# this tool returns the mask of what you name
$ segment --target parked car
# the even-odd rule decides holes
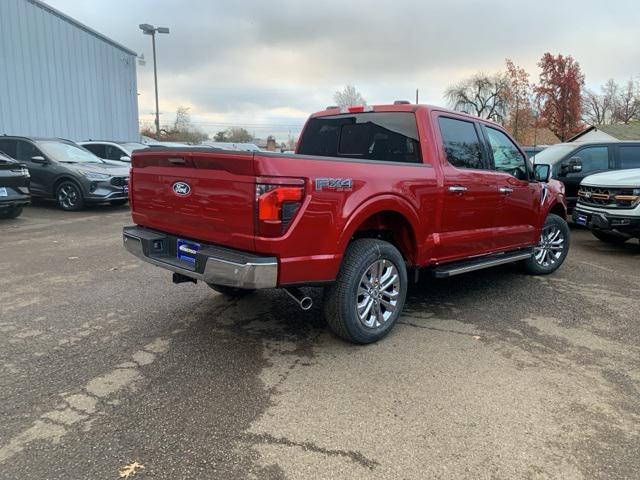
[[[100,141],[92,141],[79,142],[79,144],[100,158],[104,160],[130,163],[130,158],[133,151],[141,149],[149,148],[149,146],[138,142],[122,142]]]
[[[18,162],[8,156],[4,152],[0,151],[0,219],[10,219],[17,218],[22,212],[24,207],[30,203],[30,194],[29,189],[30,175],[25,165]]]
[[[353,107],[343,112],[335,108],[312,115],[304,128],[295,155],[178,148],[133,152],[131,176],[132,218],[136,225],[123,228],[124,247],[139,258],[173,272],[174,283],[204,281],[213,289],[233,297],[258,288],[282,287],[304,310],[311,307],[312,300],[298,289],[302,286],[325,286],[324,315],[335,334],[355,343],[370,343],[385,336],[396,322],[403,307],[409,281],[416,279],[420,269],[442,278],[506,263],[520,262],[530,274],[550,274],[563,263],[570,245],[562,183],[548,180],[550,167],[539,166],[536,173],[522,151],[501,126],[482,119],[434,107],[401,104],[381,106]]]
[[[573,219],[576,224],[588,227],[597,238],[606,243],[621,244],[632,238],[640,238],[640,169],[628,169],[601,173],[588,176],[582,182],[578,194],[578,200],[577,205],[573,212]]]
[[[587,176],[595,173],[623,169],[640,168],[640,142],[628,142],[606,142],[564,143],[551,146],[536,155],[533,160],[535,164],[546,164],[551,166],[552,172],[552,177],[563,182],[565,186],[569,211],[571,212],[575,206],[578,198],[578,192],[581,181]]]
[[[87,204],[104,203],[108,202],[114,205],[122,205],[128,201],[128,190],[129,170],[128,166],[116,166],[108,164],[87,150],[70,141],[57,138],[37,138],[2,136],[0,140],[0,149],[27,166],[31,177],[31,192],[34,197],[54,198],[63,210],[78,210]]]

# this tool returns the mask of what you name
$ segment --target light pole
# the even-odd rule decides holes
[[[159,112],[158,91],[157,75],[156,54],[155,33],[169,34],[169,28],[165,27],[155,27],[149,24],[140,24],[139,27],[143,32],[143,34],[150,35],[152,38],[153,64],[154,68],[155,103],[156,110],[155,113],[156,139],[159,140],[160,138]]]

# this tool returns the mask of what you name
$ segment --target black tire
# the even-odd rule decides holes
[[[602,231],[598,230],[592,230],[593,235],[598,239],[603,242],[608,244],[617,245],[621,245],[627,242],[630,238],[615,233]]]
[[[23,211],[23,206],[12,206],[4,210],[0,210],[0,218],[3,219],[14,219],[21,215]]]
[[[56,200],[59,207],[60,208],[66,211],[74,211],[81,210],[84,206],[84,200],[82,191],[78,185],[71,181],[63,181],[56,187]]]
[[[360,239],[352,242],[347,249],[336,282],[330,286],[325,288],[323,305],[325,318],[332,331],[341,338],[354,343],[365,344],[376,342],[388,334],[395,324],[401,313],[405,301],[408,283],[405,261],[399,251],[390,243],[375,239]],[[368,283],[374,289],[361,295],[359,288],[365,277],[376,265],[382,265],[383,271],[378,275],[381,281],[387,273],[392,279],[395,274],[399,282],[384,290],[374,286],[380,283]],[[365,306],[370,305],[362,311],[366,318],[361,320],[357,311],[359,301]],[[386,306],[391,298],[390,293],[394,294],[396,302],[391,312]],[[384,320],[378,324],[379,318],[376,314],[376,308]],[[369,326],[365,325],[368,320],[374,323]],[[390,314],[388,318],[383,318],[388,313]]]
[[[229,297],[234,297],[232,298],[241,297],[247,295],[255,291],[254,289],[244,289],[240,288],[221,285],[213,284],[208,284],[209,287],[215,291]]]
[[[549,214],[544,223],[539,243],[534,249],[534,255],[523,262],[526,271],[531,274],[540,275],[550,274],[559,268],[565,260],[569,250],[570,242],[570,230],[566,221],[558,215],[553,214]],[[558,232],[558,236],[552,241],[550,241],[548,234]],[[541,256],[546,250],[547,254]],[[556,249],[561,245],[561,250]]]
[[[126,199],[122,199],[118,200],[113,200],[109,202],[112,206],[120,206],[124,205],[129,201]]]

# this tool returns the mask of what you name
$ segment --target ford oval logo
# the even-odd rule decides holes
[[[175,182],[172,187],[173,190],[176,195],[182,196],[186,196],[190,194],[191,190],[191,188],[187,183],[183,182]]]

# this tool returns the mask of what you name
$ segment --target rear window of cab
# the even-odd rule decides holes
[[[422,163],[415,113],[409,112],[369,112],[367,113],[347,114],[313,118],[309,119],[300,140],[299,154],[332,157],[406,163]]]

